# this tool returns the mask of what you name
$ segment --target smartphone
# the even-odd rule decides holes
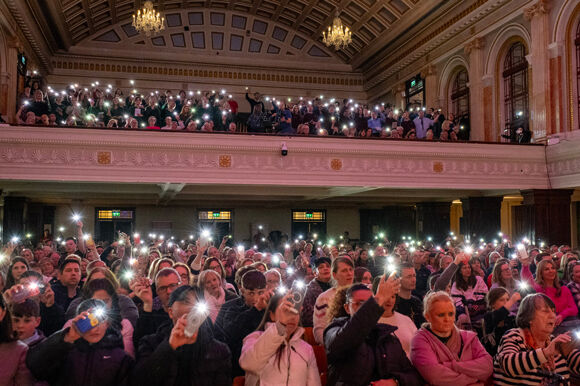
[[[291,294],[289,300],[293,306],[291,310],[293,313],[298,314],[303,303],[306,291],[306,287],[303,282],[296,280],[292,283]]]
[[[105,320],[104,315],[104,310],[97,309],[89,313],[86,318],[81,319],[74,323],[76,327],[81,334],[83,334],[98,326],[100,324]]]

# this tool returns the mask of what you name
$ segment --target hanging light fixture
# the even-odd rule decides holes
[[[346,48],[352,41],[352,34],[349,28],[343,25],[341,20],[339,16],[339,12],[337,11],[334,19],[332,25],[328,27],[328,31],[323,33],[323,43],[329,47],[333,45],[336,50]]]
[[[159,12],[155,12],[152,1],[146,1],[144,4],[144,8],[137,11],[137,15],[133,14],[133,21],[132,26],[139,32],[144,32],[148,37],[153,33],[157,33],[165,29],[165,18],[161,16]]]

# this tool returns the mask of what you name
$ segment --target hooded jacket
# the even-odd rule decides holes
[[[26,360],[27,365],[34,376],[39,380],[47,381],[52,385],[77,385],[94,386],[117,385],[127,385],[133,364],[133,360],[125,353],[120,332],[109,328],[99,343],[91,344],[81,338],[72,343],[65,342],[64,337],[68,333],[69,327],[55,333],[42,342],[30,348]]]
[[[301,338],[305,329],[300,327],[295,331],[290,340],[286,341],[285,336],[279,334],[276,323],[267,323],[265,331],[256,331],[244,338],[241,356],[239,360],[240,365],[246,372],[246,386],[258,385],[262,386],[273,385],[292,385],[319,386],[321,383],[313,348]],[[282,345],[283,349],[277,361],[277,351]]]
[[[423,385],[423,380],[417,371],[411,364],[398,339],[394,334],[396,327],[389,325],[377,323],[384,311],[376,302],[374,297],[370,297],[352,317],[343,317],[334,319],[324,332],[324,341],[327,352],[328,366],[328,385],[367,385],[372,381],[383,379],[395,379],[402,385],[408,386]]]
[[[141,339],[137,354],[137,363],[132,380],[134,385],[147,385],[164,386],[183,385],[212,386],[231,385],[232,381],[231,374],[231,355],[227,346],[213,338],[210,323],[206,320],[199,329],[197,340],[194,344],[181,346],[175,351],[169,344],[169,338],[174,324],[170,320],[159,327],[157,333],[146,336]]]

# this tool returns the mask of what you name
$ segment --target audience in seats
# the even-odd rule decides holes
[[[269,97],[257,92],[246,91],[245,98],[249,105],[248,113],[241,113],[234,97],[225,90],[197,91],[180,90],[175,96],[171,90],[161,91],[157,90],[139,91],[135,89],[124,90],[101,86],[95,82],[89,87],[73,84],[60,91],[48,86],[45,90],[37,89],[33,92],[21,94],[14,122],[23,125],[60,126],[76,126],[175,131],[196,131],[230,133],[242,130],[251,133],[275,133],[283,135],[301,135],[419,139],[449,141],[468,139],[469,131],[466,118],[456,119],[450,112],[446,118],[441,109],[408,106],[405,111],[383,103],[374,105],[355,102],[351,99],[325,98],[321,96],[310,100],[303,97]],[[520,128],[510,139],[515,143],[528,143],[531,138],[531,131]]]
[[[161,237],[152,232],[147,240],[121,234],[118,240],[94,240],[84,237],[80,221],[70,235],[44,235],[36,243],[28,239],[3,244],[0,262],[0,384],[19,385],[127,384],[216,385],[242,384],[255,385],[317,385],[321,384],[384,385],[558,384],[578,375],[579,364],[576,337],[580,324],[578,317],[579,253],[566,245],[548,245],[524,239],[514,250],[509,239],[472,245],[450,236],[438,240],[388,239],[381,232],[371,241],[361,241],[345,232],[337,245],[332,235],[307,234],[289,244],[290,237],[279,230],[267,235],[258,232],[241,242],[222,234],[215,245],[201,231],[198,240],[187,243],[183,234]],[[357,124],[363,128],[359,108]],[[372,137],[373,124],[366,126]],[[175,103],[174,112],[184,110]]]

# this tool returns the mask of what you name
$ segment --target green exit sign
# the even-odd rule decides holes
[[[306,212],[305,217],[308,218],[313,218],[313,213],[311,212]]]
[[[120,211],[113,211],[112,214],[113,217],[120,217]]]
[[[220,217],[220,213],[218,212],[213,212],[212,215],[214,217]]]
[[[411,88],[414,87],[415,87],[416,83],[416,80],[412,80],[410,84]]]

